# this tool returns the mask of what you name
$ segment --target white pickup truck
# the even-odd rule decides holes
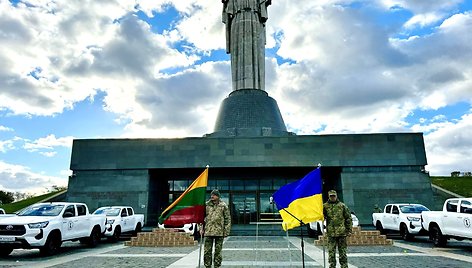
[[[403,240],[410,240],[416,235],[427,235],[421,224],[421,213],[424,211],[429,211],[429,209],[420,204],[406,204],[387,204],[384,208],[383,212],[372,214],[373,224],[382,234],[391,231],[399,232]]]
[[[472,239],[472,198],[452,198],[445,201],[442,211],[426,211],[421,214],[422,225],[425,230],[429,231],[430,237],[435,246],[445,246],[449,238],[453,238],[459,240],[468,239]]]
[[[131,233],[136,234],[141,231],[144,224],[144,214],[135,214],[133,208],[128,206],[112,206],[110,207],[102,207],[97,209],[93,214],[96,215],[106,215],[106,230],[104,234],[105,237],[114,242],[116,242],[119,238],[122,233]]]
[[[96,246],[100,239],[101,235],[105,230],[105,215],[91,215],[86,205],[82,203],[52,202],[54,203],[40,203],[32,205],[22,210],[15,217],[0,218],[0,257],[8,256],[15,248],[39,248],[42,255],[51,255],[55,254],[62,244],[63,241],[75,241],[80,240],[81,243],[87,243],[92,247]]]

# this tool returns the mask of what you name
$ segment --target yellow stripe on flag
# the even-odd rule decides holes
[[[322,220],[324,219],[323,214],[323,210],[322,195],[318,194],[312,196],[298,199],[293,201],[286,209],[287,211],[283,210],[283,209],[279,211],[281,216],[283,220],[282,226],[285,231],[300,226],[300,222],[292,216],[293,215],[301,220],[306,224],[312,222]],[[290,212],[292,215],[291,215],[287,212]]]

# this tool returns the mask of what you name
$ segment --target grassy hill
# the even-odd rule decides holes
[[[62,192],[62,190],[60,191],[56,191],[42,195],[29,198],[20,201],[2,205],[1,208],[5,209],[6,213],[15,213],[15,212],[24,208],[32,204],[40,202],[43,200],[53,196],[61,192]]]
[[[472,178],[471,176],[455,177],[450,177],[431,176],[431,179],[433,184],[460,195],[466,197],[472,197]]]

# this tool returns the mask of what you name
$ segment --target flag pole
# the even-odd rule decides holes
[[[326,247],[325,243],[327,243],[327,241],[326,239],[326,242],[321,243],[323,244],[323,267],[325,268],[326,266],[326,256],[325,245]],[[320,228],[321,233],[323,236],[324,238],[324,224],[322,220],[321,228]],[[318,163],[317,166],[317,168],[321,168],[322,164],[320,163]],[[327,239],[327,237],[325,238]]]
[[[302,258],[302,267],[305,268],[304,251],[304,247],[303,232],[303,228],[300,228],[301,232],[301,240]],[[300,227],[302,227],[306,224],[301,220],[299,219],[294,215],[284,208],[282,209],[298,221],[300,222]]]
[[[202,225],[202,229],[203,231],[201,233],[200,242],[199,251],[198,264],[198,268],[202,267],[201,266],[201,258],[202,246],[204,243],[205,238],[204,234],[205,236],[204,227],[204,222]],[[207,170],[209,167],[208,163],[206,166]]]
[[[199,258],[198,264],[198,268],[202,267],[201,266],[201,260],[202,246],[204,242],[205,237],[204,236],[204,231],[201,236],[199,250],[199,255],[198,260]]]
[[[327,243],[327,237],[324,237],[324,227],[322,223],[322,225],[321,232],[324,238],[326,238],[326,240],[322,242],[323,246],[323,267],[325,268],[326,266],[326,256],[325,247],[325,243]]]

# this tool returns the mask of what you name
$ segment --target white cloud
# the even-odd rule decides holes
[[[465,0],[450,0],[446,1],[442,0],[426,0],[428,1],[420,0],[377,0],[381,5],[388,9],[402,8],[410,10],[415,13],[426,13],[434,11],[438,11],[451,10],[455,8]]]
[[[11,150],[15,149],[14,142],[13,140],[0,140],[0,152],[5,153],[10,150]]]
[[[453,171],[471,171],[472,156],[470,152],[472,151],[472,140],[470,136],[472,132],[472,113],[464,115],[459,121],[455,122],[433,123],[433,127],[429,128],[434,130],[425,136],[425,142],[428,161],[428,165],[427,169],[433,174],[449,175]]]
[[[422,14],[416,15],[409,19],[404,25],[405,28],[410,29],[408,28],[413,28],[418,26],[423,27],[433,24],[437,22],[443,18],[444,17],[440,15],[435,13],[424,13],[426,14]]]
[[[151,77],[163,69],[189,65],[195,61],[198,57],[182,53],[170,47],[165,36],[152,33],[149,25],[130,14],[134,11],[134,1],[109,1],[105,3],[93,1],[75,3],[64,1],[53,5],[40,2],[33,8],[20,4],[15,8],[7,1],[1,1],[0,6],[0,24],[3,25],[1,33],[9,38],[0,39],[0,88],[2,88],[0,106],[9,110],[14,114],[41,115],[51,115],[62,112],[66,108],[72,108],[73,104],[95,94],[97,89],[105,90],[111,99],[122,99],[131,100],[137,86],[145,79]],[[134,110],[135,103],[127,101],[122,109],[111,103],[107,103],[107,108],[116,113],[126,115],[128,111]]]
[[[14,131],[12,128],[6,127],[2,125],[0,125],[0,132],[3,132],[1,131],[6,132],[10,132]]]
[[[54,185],[61,186],[67,186],[67,179],[50,176],[39,174],[33,172],[27,167],[20,165],[10,164],[0,160],[0,189],[5,191],[14,192],[20,192],[32,194],[37,194],[44,193],[46,189]]]
[[[41,150],[51,150],[55,148],[56,147],[62,147],[71,148],[72,146],[72,141],[74,138],[70,136],[66,137],[64,137],[56,138],[54,134],[51,134],[43,138],[40,138],[34,141],[26,141],[23,147],[27,150],[31,152],[33,152]],[[41,153],[44,155],[50,157],[54,155],[49,152],[47,153]]]
[[[56,155],[58,153],[56,152],[40,152],[40,154],[45,156],[48,157],[52,157]]]

